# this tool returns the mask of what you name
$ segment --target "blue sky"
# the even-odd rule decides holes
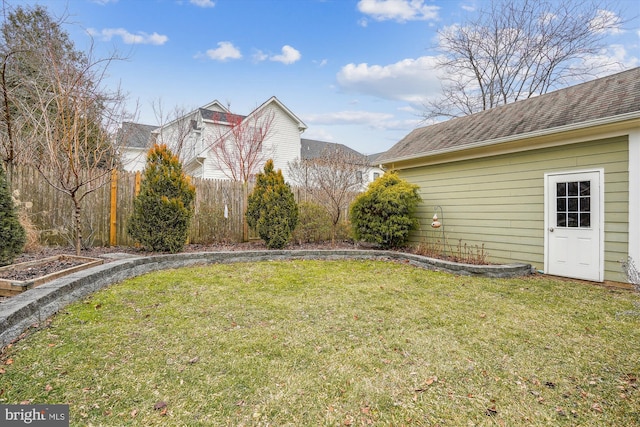
[[[7,0],[8,4],[41,4],[56,16],[68,15],[66,29],[79,49],[85,49],[93,39],[96,56],[104,56],[114,49],[129,58],[110,65],[108,84],[119,85],[129,96],[130,109],[137,105],[139,123],[158,124],[152,103],[161,104],[165,113],[177,107],[191,110],[217,99],[236,113],[246,114],[274,95],[309,127],[302,137],[342,143],[368,155],[387,150],[421,123],[422,106],[426,98],[440,94],[440,85],[435,67],[437,30],[459,23],[488,0],[38,0]],[[631,22],[606,37],[610,47],[594,60],[622,64],[622,68],[612,67],[611,72],[640,65],[640,27],[638,17],[640,8],[635,0],[620,0],[621,18]]]

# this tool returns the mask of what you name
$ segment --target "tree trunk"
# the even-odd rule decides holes
[[[76,255],[79,256],[81,255],[81,242],[82,238],[81,219],[81,209],[79,201],[76,199],[75,195],[71,195],[74,205],[73,221],[75,228],[74,234],[75,240],[75,245]]]

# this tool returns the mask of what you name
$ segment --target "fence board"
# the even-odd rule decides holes
[[[194,215],[189,232],[189,242],[196,244],[208,244],[238,242],[243,240],[244,208],[243,185],[234,181],[192,178],[192,182],[196,188]],[[25,166],[15,167],[10,185],[17,203],[28,215],[39,235],[40,243],[47,245],[69,245],[73,243],[72,224],[73,205],[70,197],[52,187],[35,168]],[[111,186],[108,180],[83,199],[81,217],[83,232],[83,243],[87,246],[106,246],[110,245],[111,199]],[[135,173],[119,171],[117,175],[115,232],[116,230],[116,246],[132,246],[136,243],[128,235],[126,231],[127,222],[133,210],[133,203],[135,196]],[[303,188],[293,188],[294,196],[298,202],[310,199],[309,195]],[[255,237],[250,232],[249,237]],[[250,186],[247,191],[252,192]]]

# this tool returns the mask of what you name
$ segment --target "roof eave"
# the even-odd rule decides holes
[[[567,125],[499,138],[472,143],[428,152],[386,159],[382,159],[381,165],[388,167],[392,164],[409,162],[427,158],[467,151],[475,149],[493,146],[497,146],[508,143],[518,143],[516,142],[546,137],[551,135],[578,131],[590,128],[599,127],[627,122],[639,121],[636,125],[640,125],[640,111],[633,111],[633,112]]]

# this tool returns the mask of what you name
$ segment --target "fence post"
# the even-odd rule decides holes
[[[118,179],[117,170],[113,169],[111,175],[110,207],[110,229],[109,242],[110,246],[115,246],[117,242],[117,225],[116,221],[117,215],[117,185]]]
[[[248,206],[248,183],[244,182],[243,185],[243,191],[242,210],[241,208],[242,216],[242,234],[243,242],[249,241],[249,236],[248,225],[246,217],[246,214]]]
[[[141,181],[141,173],[140,171],[136,171],[135,173],[134,188],[134,196],[136,196],[138,195],[140,191]]]

